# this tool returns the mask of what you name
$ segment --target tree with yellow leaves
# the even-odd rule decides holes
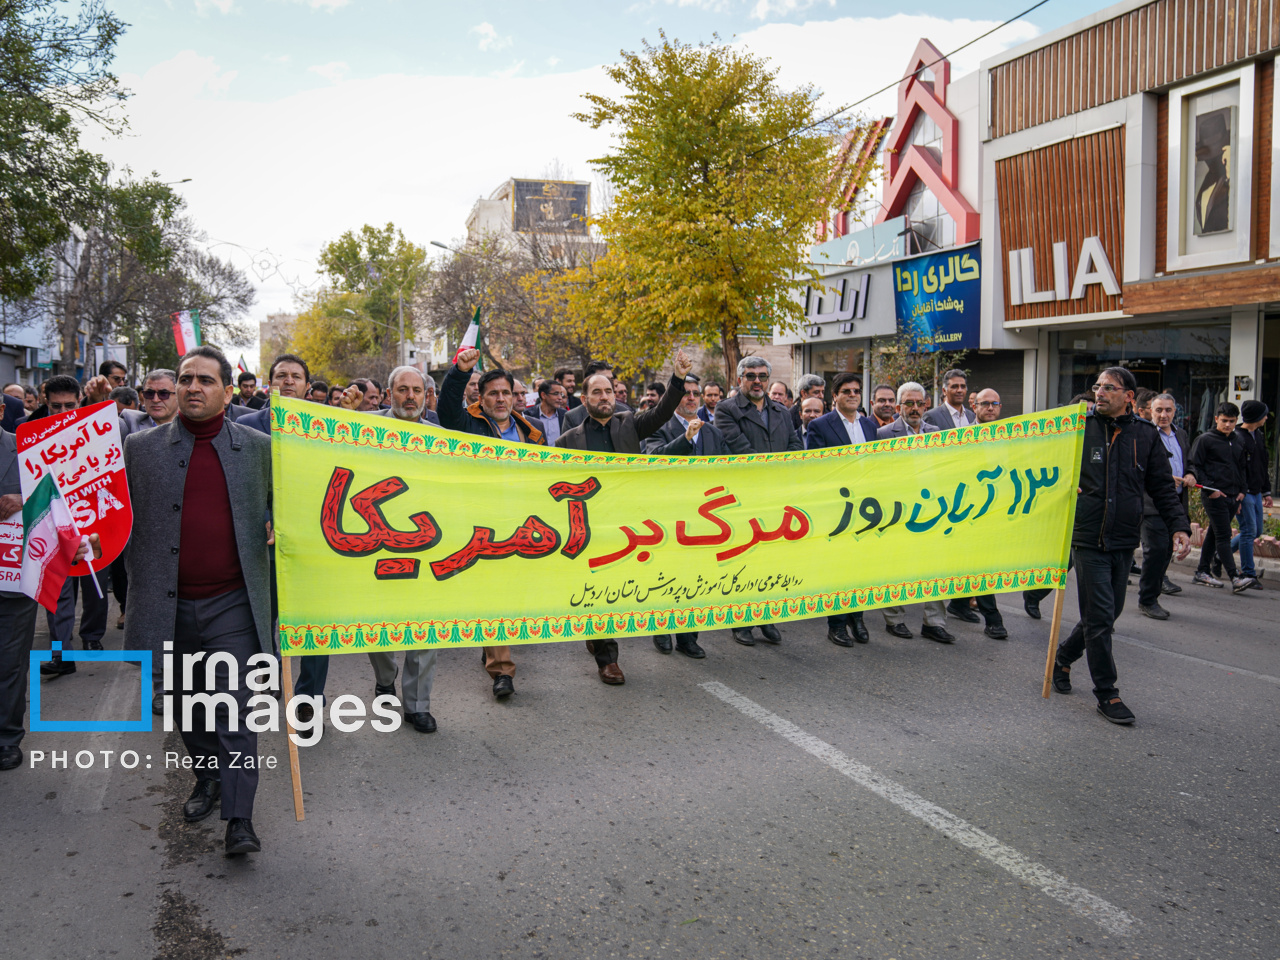
[[[560,274],[544,277],[542,297],[559,301],[572,319],[614,344],[616,362],[637,367],[667,352],[672,341],[685,340],[719,346],[731,371],[740,357],[738,336],[778,326],[793,331],[804,319],[798,289],[822,279],[807,261],[815,229],[848,177],[838,151],[850,124],[847,117],[818,117],[818,95],[810,85],[784,92],[764,59],[722,42],[692,46],[660,36],[660,42],[629,54],[605,72],[624,92],[617,98],[587,93],[590,109],[574,116],[596,128],[613,128],[617,147],[593,162],[615,187],[614,203],[595,223],[607,245],[607,255]]]

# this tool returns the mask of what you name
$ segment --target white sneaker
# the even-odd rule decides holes
[[[1244,576],[1238,576],[1232,580],[1233,593],[1239,594],[1251,588],[1257,582],[1255,578]]]
[[[1193,578],[1193,583],[1207,586],[1220,588],[1224,586],[1224,582],[1207,573],[1196,572]]]

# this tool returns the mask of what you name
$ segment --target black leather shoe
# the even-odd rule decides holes
[[[706,653],[697,642],[695,637],[677,634],[676,636],[675,647],[678,651],[687,656],[694,659],[701,659],[706,657]]]
[[[969,608],[967,600],[949,602],[946,608],[947,613],[960,619],[967,622],[974,623],[980,622],[981,618],[979,615]]]
[[[1141,613],[1149,618],[1159,620],[1165,620],[1169,619],[1169,613],[1158,602],[1148,605],[1139,604],[1139,609]]]
[[[857,643],[864,644],[869,643],[869,634],[863,620],[863,615],[860,613],[855,613],[850,616],[849,625],[853,638]]]
[[[850,647],[854,645],[854,640],[849,634],[845,625],[843,624],[833,627],[829,627],[827,636],[830,641],[835,644],[844,647]]]
[[[498,699],[504,699],[514,693],[514,686],[512,677],[504,675],[500,675],[493,680],[493,695]]]
[[[994,624],[989,624],[984,628],[984,632],[989,638],[997,640],[1008,640],[1008,631],[1001,622]]]
[[[102,643],[97,640],[85,640],[83,643],[83,649],[89,651],[100,651],[104,649]]]
[[[413,728],[418,732],[423,733],[434,733],[437,729],[437,724],[433,716],[428,712],[420,713],[405,713],[405,720],[412,724]]]
[[[1161,591],[1163,595],[1175,595],[1182,592],[1182,588],[1178,585],[1174,583],[1166,576],[1163,579]]]
[[[255,833],[250,818],[231,818],[228,823],[224,844],[224,852],[226,856],[240,855],[250,853],[256,853],[261,851],[261,844]]]
[[[761,633],[763,641],[773,644],[781,643],[782,637],[780,633],[774,625],[764,625],[759,628]]]
[[[22,764],[24,757],[23,751],[18,745],[0,747],[0,771],[10,770],[18,767]]]
[[[756,641],[752,633],[751,628],[736,628],[731,631],[734,640],[741,644],[750,646],[755,645]]]
[[[164,711],[164,695],[161,691],[153,694],[151,709],[153,714],[158,716],[162,716]]]
[[[1024,608],[1027,615],[1033,619],[1038,620],[1042,618],[1041,612],[1039,608],[1039,601],[1029,597],[1024,596]]]
[[[384,695],[395,695],[395,688],[394,683],[387,685],[375,684],[375,696]]]
[[[905,623],[897,624],[886,624],[886,631],[890,634],[899,638],[908,639],[913,637],[912,633]]]
[[[211,779],[199,779],[191,795],[184,805],[183,810],[184,819],[188,822],[197,822],[206,818],[212,813],[220,798],[221,788],[220,781]]]
[[[301,703],[296,711],[299,723],[308,723],[314,718],[314,706],[310,703]]]
[[[921,628],[921,634],[922,638],[933,640],[940,643],[949,644],[954,642],[955,638],[943,627],[937,627],[926,625]]]
[[[69,661],[65,661],[60,658],[56,658],[49,661],[42,662],[40,668],[40,673],[45,676],[52,678],[64,675],[71,674],[76,672],[76,666],[74,662]]]
[[[670,635],[653,635],[653,643],[659,652],[665,654],[670,654],[673,648],[672,643],[672,639]]]
[[[1069,673],[1071,667],[1062,665],[1055,660],[1052,670],[1051,679],[1051,684],[1054,690],[1061,694],[1069,694],[1072,690]]]

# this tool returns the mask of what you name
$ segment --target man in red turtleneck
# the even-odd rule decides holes
[[[256,734],[245,725],[253,692],[246,683],[250,671],[273,663],[268,547],[270,543],[270,438],[224,417],[233,392],[231,364],[218,349],[202,345],[184,356],[177,370],[178,418],[168,423],[126,438],[125,465],[135,511],[129,558],[131,584],[129,616],[126,622],[126,647],[173,653],[172,686],[178,688],[173,710],[198,779],[183,810],[189,823],[207,818],[221,799],[221,816],[228,824],[224,849],[228,855],[260,851],[251,821],[258,770],[243,761],[257,757]],[[237,682],[232,684],[225,661],[208,676],[206,662],[225,654],[235,660]],[[184,683],[184,660],[197,655],[189,686]],[[206,712],[213,711],[214,729],[207,730]],[[214,699],[195,700],[194,694],[207,694]]]

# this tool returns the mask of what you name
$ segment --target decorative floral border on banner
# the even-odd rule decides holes
[[[1063,589],[1067,572],[1058,566],[1037,569],[918,581],[829,594],[817,594],[756,603],[713,605],[681,611],[632,612],[561,617],[399,622],[280,625],[281,652],[286,655],[349,653],[387,648],[458,647],[565,641],[594,638],[644,636],[667,632],[720,629],[817,617],[852,609],[866,610],[886,606],[1034,588]]]
[[[804,457],[816,459],[859,456],[874,452],[923,448],[936,448],[1078,432],[1084,428],[1084,405],[1078,405],[1078,412],[1010,422],[1003,421],[882,440],[863,445],[822,448],[810,451],[686,458],[637,454],[597,454],[537,445],[508,443],[433,427],[418,432],[388,425],[393,422],[383,417],[372,418],[382,423],[365,423],[330,414],[318,415],[302,412],[283,413],[278,405],[270,405],[273,432],[311,440],[388,450],[480,459],[543,462],[566,464],[595,464],[611,462],[661,463],[674,460],[705,465],[739,462],[771,461]]]

